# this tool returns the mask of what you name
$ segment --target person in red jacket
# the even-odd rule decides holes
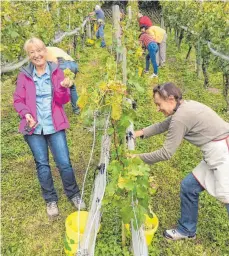
[[[144,26],[149,27],[153,26],[153,24],[149,17],[148,16],[144,16],[140,13],[138,13],[138,18],[139,18],[138,22],[139,20],[139,25],[140,27]]]
[[[66,195],[70,199],[77,209],[86,207],[81,197],[79,188],[76,181],[70,159],[65,130],[70,126],[63,108],[63,105],[70,101],[70,92],[69,88],[72,84],[70,79],[64,77],[64,72],[53,62],[46,61],[47,53],[47,49],[43,41],[38,38],[31,38],[25,42],[24,48],[29,58],[30,63],[27,67],[23,68],[18,76],[16,88],[14,94],[14,107],[21,119],[19,127],[19,131],[24,135],[24,139],[30,148],[33,155],[42,192],[43,197],[47,205],[47,213],[49,217],[56,217],[59,213],[57,205],[58,197],[54,185],[49,162],[49,147],[60,174]]]

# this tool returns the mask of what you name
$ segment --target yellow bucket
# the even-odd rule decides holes
[[[157,231],[159,223],[159,221],[157,217],[153,212],[153,218],[150,218],[146,213],[145,215],[146,219],[145,217],[144,229],[144,233],[146,240],[147,245],[148,247],[151,243],[155,233]],[[129,224],[125,224],[125,228],[129,231]]]
[[[87,39],[86,41],[86,45],[89,46],[91,46],[95,44],[95,40],[91,39]]]
[[[145,223],[144,233],[145,235],[147,245],[149,246],[151,243],[155,233],[157,231],[159,223],[159,221],[156,215],[154,214],[153,213],[153,218],[151,218],[147,215],[144,216],[146,216]]]
[[[138,67],[138,76],[141,77],[143,72],[143,68],[142,67]]]
[[[66,255],[70,256],[74,256],[78,247],[78,230],[80,234],[80,241],[82,240],[83,234],[84,233],[88,217],[88,212],[86,211],[82,211],[78,212],[78,211],[69,215],[66,219],[65,224],[66,232],[65,236],[64,247]],[[78,214],[80,214],[80,222],[78,227],[78,225]]]
[[[76,252],[78,248],[78,233],[77,236],[76,241],[72,239],[70,239],[65,233],[64,246],[65,254],[68,256],[75,256]],[[82,236],[80,233],[80,241],[82,241]]]
[[[97,23],[95,23],[93,29],[95,33],[98,29],[98,27]]]

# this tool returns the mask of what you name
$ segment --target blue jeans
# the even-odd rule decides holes
[[[104,29],[105,25],[99,25],[99,27],[96,33],[96,35],[97,39],[101,38],[102,39],[101,43],[101,47],[105,47],[106,46],[104,38]]]
[[[29,135],[25,135],[24,138],[28,144],[33,154],[36,166],[37,173],[39,181],[41,186],[42,192],[43,197],[46,202],[58,201],[57,193],[54,187],[51,171],[49,163],[49,157],[48,146],[52,153],[55,162],[60,174],[65,192],[69,199],[73,198],[79,192],[79,188],[77,184],[70,160],[68,148],[66,138],[65,129],[49,135],[35,135],[37,134]]]
[[[199,193],[203,191],[204,191],[204,189],[196,179],[192,173],[191,173],[185,177],[181,183],[180,195],[181,201],[181,216],[179,220],[178,221],[177,230],[181,233],[185,235],[191,236],[195,235],[197,227],[198,215],[198,209]],[[229,204],[225,204],[226,207],[229,215]]]
[[[76,86],[73,84],[70,88],[71,104],[73,112],[77,112],[79,109],[78,105],[77,107],[78,95],[76,90]]]
[[[148,48],[147,46],[149,52],[146,56],[146,69],[148,72],[150,64],[149,60],[151,59],[151,62],[153,66],[154,72],[154,74],[158,74],[158,68],[156,60],[156,54],[158,51],[158,47],[157,43],[151,42],[148,46]]]
[[[64,70],[68,68],[69,69],[76,75],[76,74],[78,71],[78,67],[76,63],[73,61],[61,60],[60,59],[59,64],[60,69]],[[73,112],[74,112],[78,111],[79,107],[77,105],[78,96],[75,84],[73,84],[70,88],[71,99],[71,103]]]

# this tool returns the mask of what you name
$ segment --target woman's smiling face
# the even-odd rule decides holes
[[[47,52],[46,47],[42,44],[38,42],[35,44],[36,43],[31,43],[28,45],[27,52],[30,60],[35,67],[44,67],[46,64],[46,58]]]
[[[155,93],[154,98],[154,103],[156,104],[157,108],[158,111],[163,113],[165,116],[169,116],[173,114],[176,107],[177,102],[176,101],[174,97],[175,96],[169,96],[169,97],[165,99],[161,97],[160,97],[159,93]]]

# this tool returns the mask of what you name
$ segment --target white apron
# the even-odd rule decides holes
[[[229,203],[229,137],[221,140],[216,141],[212,141],[202,146],[201,149],[203,153],[203,160],[199,164],[193,171],[193,174],[195,177],[203,187],[205,189],[209,192],[208,193],[215,197],[219,200],[224,203]]]

